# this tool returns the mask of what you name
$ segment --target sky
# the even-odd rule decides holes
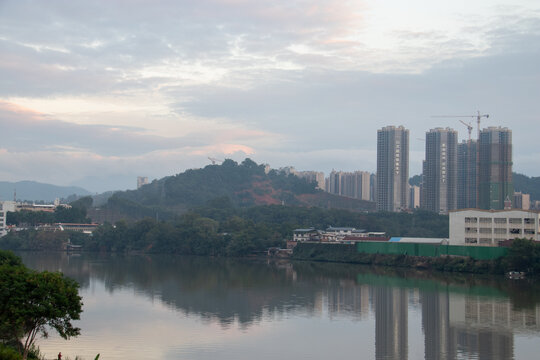
[[[425,133],[435,127],[450,127],[458,131],[460,140],[467,139],[467,129],[459,120],[476,124],[474,117],[438,118],[433,115],[460,115],[489,114],[480,127],[501,126],[512,129],[514,171],[540,177],[540,2],[536,0],[403,1],[395,0],[282,0],[266,1],[250,0],[129,0],[55,1],[0,0],[0,181],[32,180],[60,185],[80,185],[94,192],[136,187],[136,176],[147,176],[150,180],[209,165],[209,158],[242,160],[247,157],[275,168],[291,165],[300,170],[376,171],[376,130],[389,125],[402,125],[410,130],[410,175],[419,174],[425,154]]]

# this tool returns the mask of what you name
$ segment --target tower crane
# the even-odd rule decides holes
[[[489,118],[489,114],[481,114],[478,110],[476,115],[464,115],[460,116],[450,115],[441,115],[431,116],[434,117],[443,117],[447,118],[464,117],[469,117],[476,118],[477,120],[477,126],[478,138],[480,134],[480,126],[481,118],[486,117],[484,118]]]
[[[468,130],[468,134],[469,142],[471,141],[471,135],[473,128],[473,126],[469,123],[464,122],[463,120],[459,120],[462,124],[466,126]]]

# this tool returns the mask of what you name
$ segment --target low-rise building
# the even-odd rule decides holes
[[[531,208],[530,199],[530,194],[526,194],[519,192],[514,192],[514,208],[519,209],[528,210]]]
[[[389,242],[409,243],[420,244],[427,244],[444,245],[448,244],[448,239],[442,238],[429,238],[409,237],[390,237]]]
[[[315,241],[319,241],[318,234],[320,233],[314,228],[302,228],[298,229],[293,230],[293,240],[294,242]]]
[[[388,241],[389,239],[384,232],[366,232],[365,230],[357,229],[353,227],[329,227],[325,230],[316,230],[315,228],[295,229],[293,233],[293,240],[287,242],[287,248],[293,248],[297,242],[304,242],[308,241],[317,242],[340,243],[353,243],[361,241]]]
[[[536,241],[540,241],[540,211],[514,209],[508,210],[491,210],[469,209],[449,211],[449,245],[475,245],[498,246],[499,242],[511,239],[522,238],[531,239]]]

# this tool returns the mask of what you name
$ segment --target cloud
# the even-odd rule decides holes
[[[231,126],[225,127],[191,129],[185,136],[166,137],[149,134],[147,130],[142,128],[112,125],[94,125],[76,124],[54,119],[48,115],[25,108],[16,104],[0,101],[0,127],[3,137],[0,160],[0,178],[13,181],[29,179],[62,184],[71,184],[82,178],[99,175],[104,179],[122,176],[134,177],[142,173],[152,177],[161,177],[180,172],[197,165],[208,163],[208,156],[223,158],[230,157],[240,160],[254,153],[255,144],[263,145],[274,136],[270,133]],[[94,187],[100,191],[110,189],[105,185]],[[125,182],[123,187],[131,187],[130,183]]]
[[[252,156],[257,162],[268,162],[273,166],[295,165],[298,169],[328,170],[373,170],[376,130],[387,125],[404,125],[411,130],[411,173],[420,173],[424,143],[414,140],[434,126],[452,126],[465,138],[467,132],[458,122],[434,120],[429,115],[486,112],[492,116],[483,124],[509,126],[514,132],[515,167],[531,175],[540,175],[535,135],[538,131],[537,109],[540,51],[540,13],[534,4],[498,8],[475,2],[466,9],[447,2],[441,11],[432,3],[386,3],[370,1],[285,1],[269,2],[234,0],[169,1],[0,1],[0,127],[3,137],[4,176],[14,180],[39,177],[69,181],[98,172],[105,175],[137,174],[158,177],[207,163],[207,157]]]

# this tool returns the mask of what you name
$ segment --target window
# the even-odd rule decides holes
[[[524,232],[524,234],[533,235],[535,234],[535,230],[531,229],[525,229]]]
[[[477,229],[476,228],[466,227],[465,230],[466,233],[477,233]]]
[[[505,224],[507,223],[507,219],[505,218],[495,218],[494,221],[496,224]]]
[[[480,228],[480,233],[483,234],[490,234],[492,233],[492,229],[490,228]]]
[[[521,229],[517,228],[511,228],[510,230],[510,234],[521,234]]]
[[[466,217],[465,219],[465,223],[477,223],[477,218],[475,217]]]
[[[494,231],[495,234],[506,234],[507,232],[505,228],[495,228]]]
[[[480,244],[491,244],[492,242],[491,238],[480,238],[479,241]]]
[[[525,224],[535,224],[535,219],[533,218],[525,218],[524,221]]]
[[[473,244],[477,243],[477,239],[475,238],[465,238],[465,243],[469,244]]]
[[[479,222],[482,223],[492,223],[492,219],[491,218],[487,218],[483,217],[479,219]]]
[[[520,224],[522,223],[522,219],[520,218],[510,218],[509,221],[510,224]]]

